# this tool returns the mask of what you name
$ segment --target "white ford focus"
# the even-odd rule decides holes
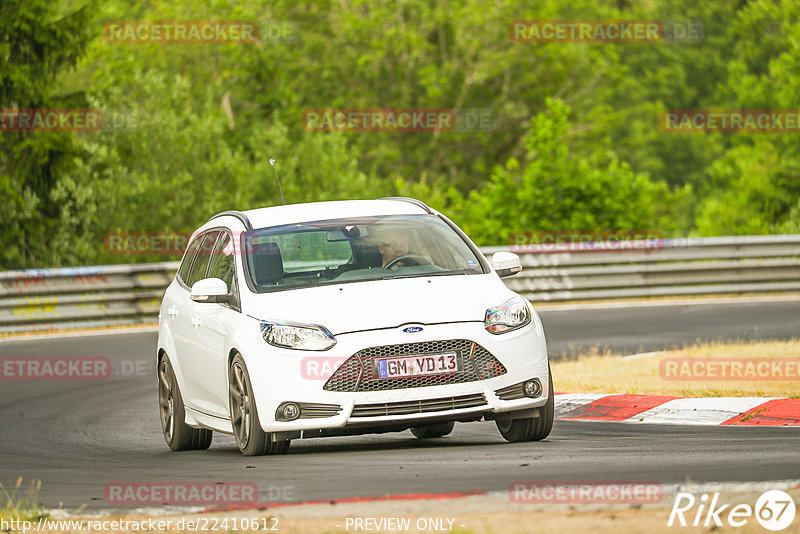
[[[172,450],[204,449],[210,445],[213,431],[233,434],[244,455],[286,453],[291,439],[411,430],[419,439],[449,435],[456,422],[494,420],[502,436],[510,442],[541,440],[549,435],[553,422],[553,389],[542,325],[530,302],[505,287],[500,278],[521,271],[519,257],[506,251],[494,254],[491,263],[451,220],[420,202],[406,197],[279,206],[240,212],[222,212],[195,231],[174,280],[166,290],[160,307],[157,357],[161,422],[165,438]]]

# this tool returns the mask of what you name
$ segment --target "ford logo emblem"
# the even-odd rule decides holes
[[[423,328],[419,326],[411,326],[404,328],[402,331],[405,333],[417,333],[423,331]]]

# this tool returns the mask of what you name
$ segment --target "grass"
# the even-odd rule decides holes
[[[762,397],[800,397],[800,377],[793,373],[794,379],[782,380],[711,378],[688,380],[662,376],[662,361],[681,358],[704,359],[714,358],[723,361],[745,358],[750,359],[777,359],[790,358],[795,360],[795,365],[800,365],[800,340],[748,343],[722,343],[700,344],[643,358],[627,359],[623,356],[609,353],[581,355],[565,361],[551,362],[556,392],[575,393],[642,394],[687,397],[749,396]]]
[[[33,521],[38,519],[47,515],[43,508],[38,504],[38,497],[41,486],[41,481],[32,481],[27,487],[23,488],[23,478],[18,478],[14,486],[10,491],[0,482],[0,519],[9,520],[13,519]]]

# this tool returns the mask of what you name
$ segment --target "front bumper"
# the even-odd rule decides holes
[[[545,339],[537,316],[532,323],[524,328],[501,335],[489,334],[480,322],[472,322],[426,325],[421,333],[409,334],[397,328],[338,335],[336,345],[327,352],[312,352],[281,349],[263,344],[250,349],[261,354],[248,354],[247,361],[261,427],[268,432],[285,432],[352,427],[422,424],[433,421],[478,418],[483,414],[508,412],[544,406],[552,392],[547,389],[549,370]],[[373,391],[327,391],[324,387],[332,373],[346,360],[360,351],[372,347],[456,339],[473,341],[493,355],[506,370],[500,376],[457,383],[388,389]],[[319,410],[311,410],[310,417],[287,421],[276,419],[276,410],[284,402],[336,406],[341,410],[320,410],[328,415],[319,418]],[[543,386],[542,395],[536,398],[521,397],[503,401],[496,391],[537,377]]]

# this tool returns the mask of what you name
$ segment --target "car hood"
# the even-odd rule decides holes
[[[349,283],[255,295],[243,306],[246,313],[259,319],[297,322],[323,325],[335,334],[382,328],[390,328],[410,323],[430,324],[448,322],[483,321],[487,308],[500,305],[514,295],[494,273],[482,275],[465,275],[422,277]]]

